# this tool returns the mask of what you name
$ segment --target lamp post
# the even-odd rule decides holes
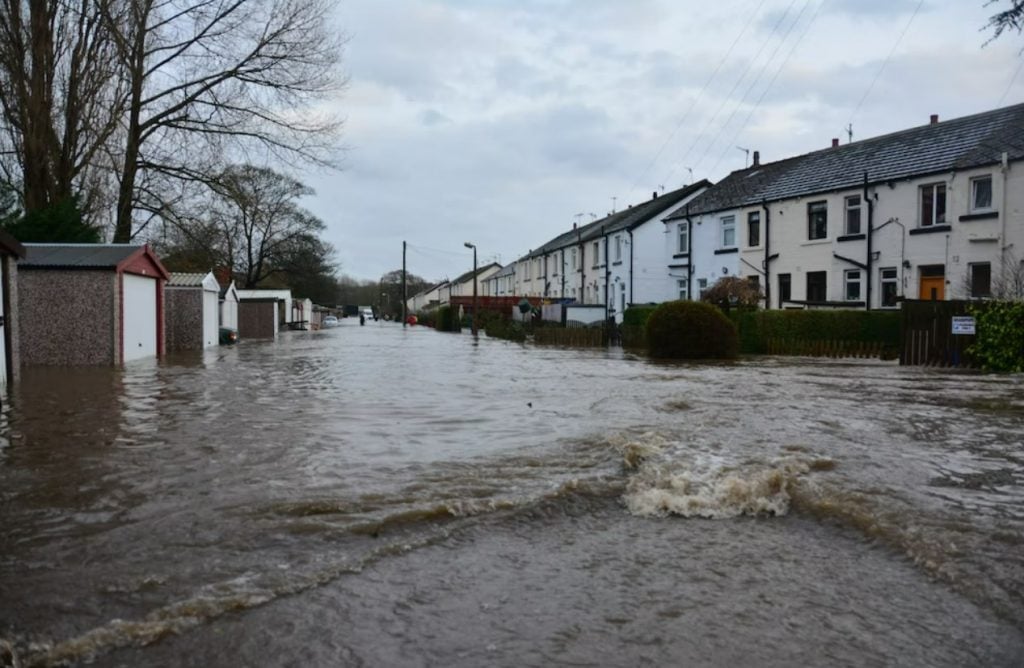
[[[476,245],[465,241],[464,246],[473,250],[473,303],[472,326],[472,333],[475,338],[478,334],[477,322],[478,308],[477,273],[477,250]]]

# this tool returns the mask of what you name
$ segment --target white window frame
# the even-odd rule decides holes
[[[808,222],[807,231],[807,239],[810,241],[824,240],[829,238],[828,229],[828,205],[827,200],[816,200],[818,201],[808,202],[807,209],[807,218]],[[812,223],[813,215],[813,214],[820,212],[824,214],[824,225],[821,235],[813,235],[817,231]]]
[[[617,235],[614,237],[615,261],[620,262],[622,258],[622,239],[621,235]]]
[[[861,234],[863,229],[863,222],[862,209],[863,199],[860,194],[846,196],[844,199],[844,234],[850,235],[855,234]],[[850,223],[851,212],[857,211],[857,229],[852,231]],[[856,204],[852,205],[855,200]]]
[[[896,308],[899,306],[898,302],[890,305],[884,304],[885,286],[889,284],[895,285],[895,295],[899,296],[899,273],[897,267],[884,267],[879,269],[879,302],[880,308]],[[891,272],[891,276],[887,277],[885,274]]]
[[[970,179],[970,208],[971,212],[988,212],[993,210],[993,201],[994,197],[993,184],[993,179],[991,174],[987,174]],[[977,206],[977,185],[982,182],[988,182],[988,196],[989,202],[987,206]]]
[[[918,208],[918,213],[920,220],[920,227],[930,227],[943,225],[947,224],[948,204],[946,184],[942,181],[928,184],[922,184],[919,189]],[[926,189],[931,189],[931,205],[932,215],[930,220],[925,221],[923,206],[924,196]],[[938,201],[938,196],[940,188],[943,196],[943,216],[941,220],[937,217]]]
[[[862,271],[859,269],[849,269],[844,271],[844,290],[843,297],[845,301],[861,301],[862,297],[862,288],[863,282]],[[850,296],[850,288],[855,285],[856,287],[856,296]]]
[[[688,284],[689,286],[688,278],[681,278],[677,280],[678,294],[678,300],[685,300],[689,298],[688,289]]]
[[[736,231],[735,216],[725,216],[720,219],[720,249],[736,248]]]
[[[600,266],[600,241],[594,241],[592,247],[594,257],[593,262],[592,268],[596,268]]]
[[[677,227],[677,253],[681,254],[685,254],[689,252],[689,221],[681,221]]]
[[[762,212],[758,211],[751,211],[747,213],[747,241],[748,247],[753,248],[761,247],[762,243],[762,230],[760,214]],[[751,243],[750,235],[751,225],[756,222],[758,233],[756,243]]]
[[[573,271],[576,271],[578,269],[577,262],[577,250],[574,246],[571,250],[571,266]]]

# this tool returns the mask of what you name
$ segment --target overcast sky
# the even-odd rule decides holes
[[[341,273],[368,280],[400,267],[402,240],[409,242],[408,271],[431,280],[457,276],[473,265],[464,241],[477,244],[480,263],[495,260],[505,264],[569,228],[576,219],[584,222],[701,178],[715,181],[745,165],[747,147],[767,162],[827,147],[834,137],[847,141],[846,127],[852,123],[854,141],[926,123],[931,113],[947,119],[1024,102],[1024,36],[1014,33],[983,47],[990,34],[982,28],[997,6],[985,7],[982,0],[569,0],[340,0],[336,20],[349,39],[343,61],[350,84],[335,104],[346,120],[344,171],[299,175],[318,192],[303,203],[328,224],[326,239],[337,247]]]

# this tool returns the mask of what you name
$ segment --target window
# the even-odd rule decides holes
[[[753,211],[748,213],[748,246],[755,247],[760,245],[760,211]]]
[[[593,254],[593,268],[598,268],[600,261],[600,242],[595,241],[592,248]]]
[[[620,283],[620,312],[624,313],[626,306],[625,283]]]
[[[681,253],[684,254],[689,252],[689,221],[683,221],[678,224],[677,231],[677,237],[678,241],[677,246],[677,253]]]
[[[682,300],[686,300],[689,296],[688,291],[689,293],[688,286],[689,286],[687,278],[682,278],[677,281],[678,293],[678,299]]]
[[[535,274],[534,274],[537,278],[541,278],[543,274],[541,270],[541,260],[542,259],[538,258],[534,260],[535,266]]]
[[[859,301],[861,298],[861,270],[846,270],[844,274],[844,281],[845,287],[844,292],[845,300],[850,301]]]
[[[827,202],[822,201],[808,203],[808,240],[824,239],[827,238]]]
[[[822,302],[827,301],[827,272],[823,271],[809,272],[806,275],[806,301],[811,302]]]
[[[622,260],[622,240],[621,235],[616,235],[614,239],[614,246],[615,252],[614,254],[616,263]]]
[[[730,248],[735,247],[736,243],[735,236],[735,216],[726,216],[721,219],[721,248]]]
[[[992,179],[991,175],[971,179],[971,207],[972,211],[977,211],[990,210],[992,207]]]
[[[787,273],[788,274],[779,274],[778,277],[779,305],[782,306],[783,302],[790,301],[791,299],[791,275]]]
[[[699,296],[703,299],[704,294],[708,288],[708,282],[706,278],[698,279]]]
[[[571,252],[571,266],[573,271],[576,271],[578,267],[577,264],[577,249],[572,247]]]
[[[991,297],[991,269],[989,263],[975,263],[969,265],[970,275],[970,296],[973,298],[984,298]]]
[[[880,270],[881,302],[881,307],[894,307],[897,305],[898,285],[897,268],[884,268]]]
[[[946,189],[945,184],[934,184],[921,187],[921,211],[920,224],[923,228],[935,225],[940,225],[945,223],[946,200]]]
[[[848,235],[861,234],[861,195],[853,195],[845,198],[845,229],[844,233]]]
[[[756,275],[748,276],[746,280],[747,280],[751,287],[759,292],[760,292],[760,277]]]

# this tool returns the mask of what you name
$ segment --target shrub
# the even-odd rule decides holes
[[[690,359],[731,359],[738,355],[739,343],[736,325],[716,307],[706,303],[687,301],[675,301],[660,305],[651,313],[646,325],[646,337],[650,354],[657,358]]]
[[[646,346],[645,331],[647,320],[658,306],[654,304],[632,305],[626,309],[623,315],[623,321],[620,327],[621,342],[624,347],[631,348],[641,348]]]
[[[757,307],[763,297],[760,286],[749,279],[736,276],[724,276],[702,294],[701,300],[708,303],[714,304],[727,311],[732,307]]]
[[[1024,372],[1024,302],[987,302],[984,307],[971,308],[970,312],[976,319],[976,340],[967,350],[986,370],[1012,372]]]
[[[521,323],[509,319],[501,318],[495,318],[488,321],[484,331],[488,337],[504,339],[514,341],[525,341],[526,337],[526,331]]]
[[[450,305],[440,306],[437,313],[436,327],[438,331],[453,332],[457,332],[461,330],[456,311]]]

